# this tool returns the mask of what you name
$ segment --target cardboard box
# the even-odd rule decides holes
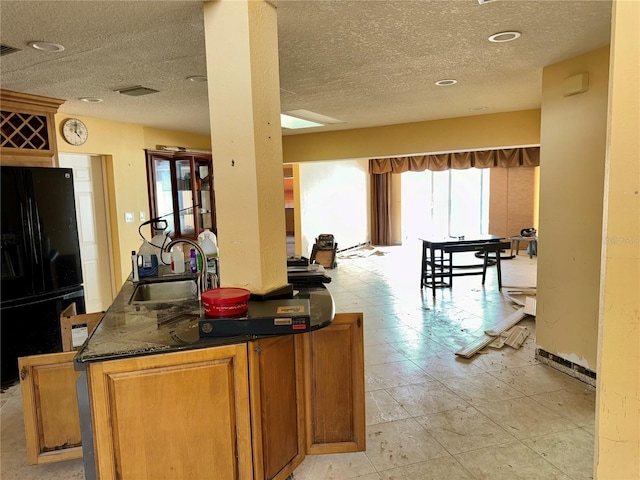
[[[74,302],[61,312],[60,319],[61,332],[63,351],[66,352],[73,350],[78,350],[84,343],[96,327],[104,315],[104,312],[99,312],[87,314],[77,314],[76,304]]]
[[[334,268],[336,263],[335,261],[336,251],[334,250],[316,250],[314,261],[319,264],[328,269]]]

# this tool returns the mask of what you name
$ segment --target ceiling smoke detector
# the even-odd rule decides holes
[[[129,87],[121,89],[116,90],[117,92],[125,95],[134,96],[141,96],[160,92],[156,90],[138,85],[138,86]]]

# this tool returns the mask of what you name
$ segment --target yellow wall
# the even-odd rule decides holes
[[[545,68],[543,74],[541,137],[538,284],[536,339],[540,348],[591,370],[596,370],[598,307],[598,294],[600,282],[600,262],[606,129],[609,49],[605,47]],[[589,72],[589,90],[585,93],[563,97],[563,83],[566,78],[584,72]]]
[[[466,150],[478,150],[514,146],[538,145],[540,140],[540,109],[456,118],[372,128],[299,135],[291,135],[283,137],[283,154],[285,163],[325,160],[354,159]]]
[[[538,145],[540,141],[540,110],[523,111],[465,117],[372,128],[310,134],[283,136],[283,154],[285,163],[325,160],[363,159],[451,151],[488,149],[515,146]],[[391,206],[392,230],[392,244],[402,244],[401,221],[401,184],[400,175],[393,175]]]
[[[307,160],[329,157],[339,159],[455,150],[478,149],[519,145],[534,145],[539,143],[539,110],[526,111],[461,118],[349,131],[283,137],[284,157]],[[181,146],[190,149],[211,150],[211,136],[144,127],[140,125],[109,121],[88,117],[79,117],[89,128],[89,138],[84,145],[77,147],[66,144],[60,134],[60,123],[71,115],[57,114],[55,118],[58,145],[61,152],[100,155],[105,157],[107,189],[113,254],[114,288],[119,289],[130,273],[130,252],[139,248],[141,242],[138,232],[140,210],[149,216],[144,149],[155,149],[159,145]],[[125,212],[134,212],[134,223],[124,223]],[[399,241],[399,221],[393,239]]]
[[[183,147],[190,149],[211,151],[211,137],[208,135],[204,135],[160,129],[144,127],[143,133],[144,135],[144,149],[156,149],[159,145]]]
[[[210,140],[208,136],[146,128],[140,125],[115,122],[88,117],[78,117],[87,125],[89,132],[88,140],[84,145],[77,147],[67,144],[60,134],[60,123],[71,115],[57,114],[55,118],[58,148],[60,152],[100,155],[105,157],[105,176],[107,184],[107,190],[113,258],[114,286],[117,292],[130,273],[130,254],[132,250],[138,250],[141,240],[138,231],[140,210],[145,212],[147,219],[149,214],[144,148],[155,148],[159,144],[181,146],[200,149],[210,149]],[[125,212],[134,212],[134,223],[125,223]]]
[[[595,471],[597,480],[640,479],[640,222],[640,135],[640,2],[630,1],[614,1],[610,68],[609,111],[605,185],[602,275],[598,367]]]

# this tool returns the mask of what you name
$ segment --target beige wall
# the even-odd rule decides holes
[[[611,52],[608,126],[604,210],[602,281],[600,292],[600,319],[596,421],[595,478],[600,480],[640,479],[640,269],[640,162],[638,157],[640,150],[640,18],[640,1],[614,1]]]
[[[298,165],[300,200],[301,254],[309,257],[318,234],[333,234],[340,250],[352,247],[369,241],[370,225],[368,221],[369,199],[369,185],[368,162],[362,160],[319,162],[310,162]]]
[[[285,163],[292,163],[308,161],[370,158],[465,150],[476,150],[515,146],[538,145],[540,140],[540,110],[528,110],[522,111],[474,116],[362,129],[310,134],[283,136],[283,154]]]
[[[207,136],[147,128],[140,125],[115,122],[88,117],[78,117],[87,125],[89,132],[88,140],[84,145],[77,147],[67,144],[60,134],[60,123],[70,115],[57,114],[55,118],[58,148],[60,152],[100,155],[105,157],[105,173],[108,201],[110,234],[112,242],[114,283],[117,292],[130,273],[130,252],[139,248],[141,241],[138,231],[140,210],[145,212],[147,219],[149,215],[145,160],[144,148],[155,148],[159,144],[201,149],[210,149],[210,138]],[[134,223],[125,223],[125,212],[134,212]]]
[[[489,227],[489,233],[506,237],[518,235],[523,228],[537,228],[535,214],[537,198],[536,179],[538,168],[522,167],[524,168],[490,168]]]
[[[605,154],[609,49],[605,47],[545,68],[543,74],[541,129],[541,142],[538,283],[536,334],[537,344],[543,349],[591,370],[596,370],[598,305]],[[562,84],[566,78],[584,72],[589,73],[589,90],[585,93],[564,97]]]

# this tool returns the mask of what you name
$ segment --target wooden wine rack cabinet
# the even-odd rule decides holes
[[[6,165],[31,166],[46,166],[53,167],[58,166],[56,136],[54,115],[64,100],[28,94],[6,90],[0,90],[0,148],[1,164]]]

